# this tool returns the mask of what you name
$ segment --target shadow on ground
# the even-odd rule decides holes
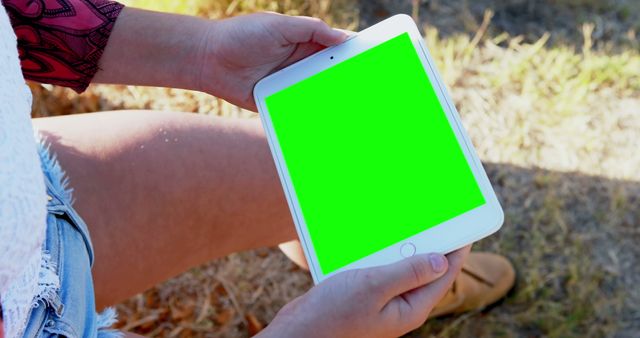
[[[487,163],[485,167],[505,210],[505,223],[501,231],[477,244],[474,250],[484,250],[504,254],[514,262],[518,271],[518,284],[514,292],[503,303],[484,312],[476,312],[461,316],[430,321],[421,329],[408,336],[421,337],[430,335],[472,337],[557,335],[565,337],[578,336],[609,336],[632,337],[640,331],[640,266],[638,261],[640,253],[640,182],[626,181],[539,169],[528,169],[506,164]]]

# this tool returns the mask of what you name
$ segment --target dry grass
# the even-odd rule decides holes
[[[531,23],[529,15],[549,12],[537,2],[523,0],[481,1],[429,1],[411,9],[411,1],[397,2],[386,1],[358,2],[354,0],[328,1],[202,1],[167,2],[142,0],[129,2],[164,10],[218,17],[264,9],[294,14],[317,15],[343,28],[357,28],[404,6],[416,17],[435,26],[425,26],[426,39],[507,213],[504,229],[476,247],[508,255],[519,269],[519,283],[513,293],[500,305],[489,310],[429,322],[409,336],[469,337],[520,336],[580,337],[605,336],[632,337],[640,331],[640,248],[640,173],[640,57],[636,33],[635,1],[555,0],[544,1],[558,17],[571,17],[570,24],[544,26],[554,18],[539,17],[541,23],[528,31],[549,33],[516,35],[508,28],[523,20]],[[155,337],[220,336],[243,337],[269,322],[282,305],[304,292],[311,284],[310,279],[275,249],[264,249],[232,255],[185,273],[119,305],[120,327]],[[255,116],[207,95],[180,90],[119,86],[94,86],[80,97],[63,88],[35,86],[34,115],[53,115],[122,108],[153,108],[251,118]],[[492,10],[484,15],[480,2]],[[524,8],[522,14],[504,9]]]

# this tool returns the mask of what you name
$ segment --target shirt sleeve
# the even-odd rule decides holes
[[[69,87],[78,92],[84,91],[99,68],[99,60],[102,55],[115,22],[124,5],[113,1],[103,0],[1,0],[7,11],[17,38],[22,70],[25,78],[30,80]]]

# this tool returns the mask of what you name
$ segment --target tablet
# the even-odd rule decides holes
[[[319,282],[340,271],[387,264],[418,253],[438,252],[447,253],[496,232],[503,223],[503,212],[479,159],[469,139],[416,26],[409,16],[397,15],[360,32],[341,44],[319,52],[261,80],[254,89],[254,96],[284,190],[314,281]]]

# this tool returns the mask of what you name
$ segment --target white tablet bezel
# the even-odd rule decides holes
[[[471,142],[463,127],[457,111],[436,69],[435,65],[413,20],[408,15],[396,15],[364,30],[356,34],[343,43],[326,49],[270,75],[258,82],[254,89],[254,96],[276,166],[314,282],[318,283],[334,274],[344,270],[388,264],[403,259],[399,248],[406,243],[413,243],[416,248],[416,253],[436,252],[447,253],[492,234],[500,228],[504,219],[504,214],[493,189]],[[361,259],[326,275],[322,273],[294,190],[290,178],[265,102],[265,98],[294,84],[406,32],[408,33],[426,71],[472,171],[485,199],[485,204]]]

